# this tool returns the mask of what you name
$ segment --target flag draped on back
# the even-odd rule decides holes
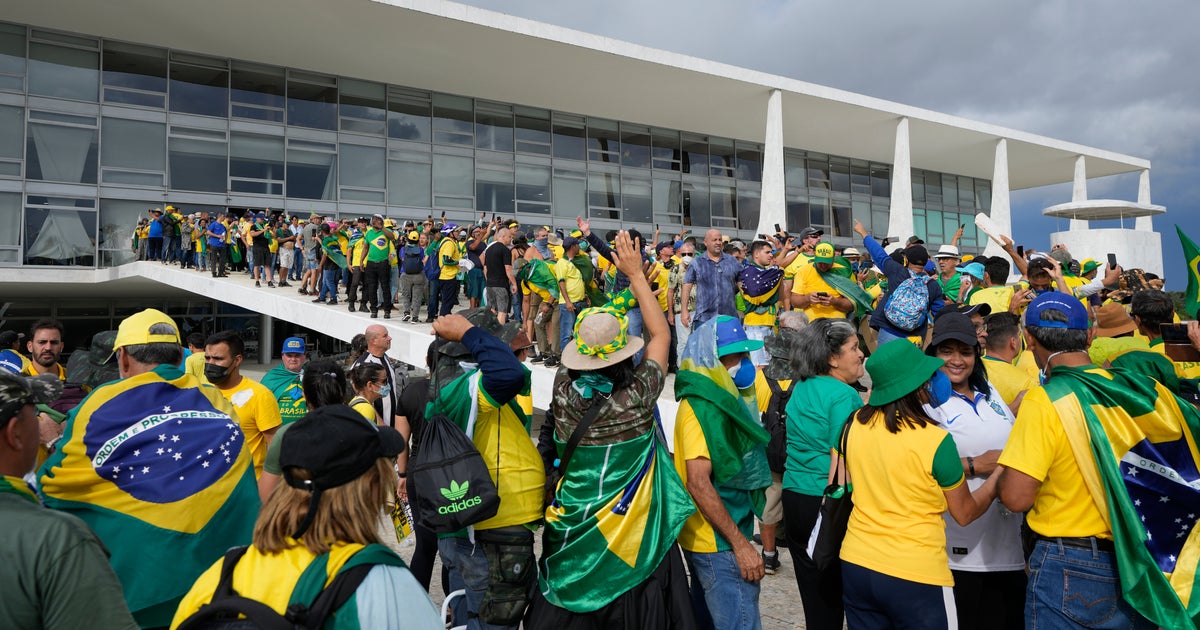
[[[1197,312],[1200,311],[1200,248],[1176,225],[1177,231],[1188,267],[1188,283],[1184,301],[1185,310],[1193,317],[1197,317]]]
[[[1089,492],[1110,525],[1114,538],[1118,571],[1125,600],[1142,615],[1163,628],[1195,627],[1200,621],[1200,596],[1195,579],[1200,562],[1200,451],[1196,446],[1200,431],[1200,416],[1195,407],[1172,394],[1166,387],[1140,374],[1119,368],[1104,372],[1055,367],[1045,389],[1059,413],[1073,453]]]
[[[45,506],[70,513],[85,521],[106,545],[129,607],[141,626],[163,626],[170,622],[175,606],[198,576],[231,546],[249,544],[260,504],[250,456],[233,407],[216,389],[171,366],[159,366],[156,370],[98,387],[70,414],[60,448],[39,471]]]
[[[559,300],[558,282],[553,270],[544,260],[534,259],[527,262],[520,271],[518,278],[526,282],[545,299]]]

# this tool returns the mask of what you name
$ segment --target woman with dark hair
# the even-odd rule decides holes
[[[848,417],[862,406],[862,398],[852,385],[864,375],[863,355],[859,347],[855,328],[847,320],[822,318],[800,331],[791,348],[791,362],[795,379],[786,409],[787,425],[787,459],[783,482],[782,503],[787,530],[788,544],[803,605],[806,625],[813,630],[828,628],[840,630],[844,616],[840,563],[835,561],[823,571],[818,570],[806,551],[809,535],[816,522],[830,467],[831,452],[835,447]]]
[[[361,363],[350,371],[350,380],[355,394],[348,404],[365,418],[375,424],[380,424],[379,420],[375,411],[374,403],[381,398],[390,395],[390,386],[383,368],[380,364],[370,363]]]
[[[331,359],[316,359],[305,364],[301,378],[301,385],[308,411],[333,404],[345,404],[348,397],[348,389],[345,373],[337,362]],[[279,459],[282,437],[291,424],[280,427],[268,447],[264,462],[263,473],[258,482],[260,499],[265,504],[282,477],[282,470],[279,463]]]
[[[843,458],[853,490],[854,505],[840,552],[847,626],[852,630],[902,626],[906,628],[940,630],[957,627],[952,576],[948,564],[943,513],[948,510],[958,525],[966,526],[986,512],[996,496],[996,482],[1001,466],[973,492],[968,490],[954,438],[926,412],[924,405],[939,406],[951,397],[951,383],[940,370],[944,361],[924,355],[916,346],[903,340],[881,345],[865,364],[874,385],[868,403],[854,414],[846,426],[846,448],[831,462],[830,479]]]
[[[969,317],[957,312],[945,312],[935,319],[932,337],[925,354],[945,362],[940,370],[951,383],[951,395],[943,404],[923,406],[926,413],[944,427],[953,437],[969,489],[974,490],[984,485],[988,476],[995,470],[997,461],[1011,431],[1015,416],[988,380],[975,325]],[[954,597],[960,628],[1019,629],[1024,626],[1024,605],[1027,580],[1020,536],[1022,516],[1008,510],[998,501],[993,501],[977,522],[962,527],[950,519],[946,519],[947,554],[954,581]]]
[[[629,334],[625,310],[630,301],[627,290],[605,306],[585,309],[579,314],[575,337],[563,350],[562,365],[554,379],[555,440],[561,477],[547,508],[538,588],[524,620],[525,628],[558,630],[609,627],[658,629],[695,627],[682,558],[675,541],[694,508],[659,436],[654,407],[664,385],[671,333],[660,309],[649,310],[645,322],[650,341]],[[641,257],[628,234],[622,231],[616,241],[617,267],[630,277],[633,297],[646,304],[656,300],[643,273]],[[645,346],[645,360],[636,367],[632,357]]]

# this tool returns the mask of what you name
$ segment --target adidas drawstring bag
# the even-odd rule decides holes
[[[453,533],[492,517],[497,513],[500,502],[496,487],[482,457],[466,433],[444,415],[437,415],[428,420],[422,433],[421,448],[409,465],[409,480],[420,490],[414,507],[417,517],[424,526],[438,533]]]

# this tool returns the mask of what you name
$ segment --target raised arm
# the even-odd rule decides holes
[[[618,270],[630,278],[630,288],[639,304],[644,305],[655,305],[657,301],[643,272],[642,259],[639,252],[635,249],[633,241],[627,231],[620,231],[616,239],[616,257],[614,262]],[[669,328],[663,312],[657,308],[641,308],[645,329],[651,336],[645,347],[645,358],[652,360],[664,369],[668,363],[670,340]]]

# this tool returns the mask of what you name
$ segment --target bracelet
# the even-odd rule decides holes
[[[405,472],[399,472],[397,473],[398,477],[402,479],[407,478],[407,473]]]
[[[969,473],[971,476],[975,476],[976,474],[973,457],[966,457],[968,465]]]

